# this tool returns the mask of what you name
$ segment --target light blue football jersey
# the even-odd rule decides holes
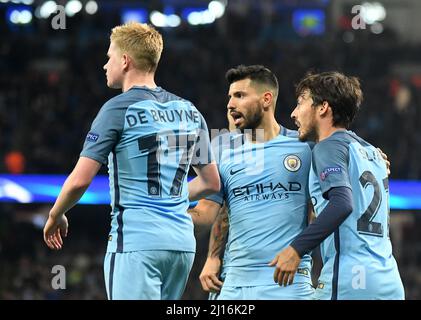
[[[229,219],[229,241],[227,245],[228,254],[224,260],[225,281],[223,285],[232,287],[249,286],[274,285],[273,279],[274,267],[269,267],[268,263],[298,235],[307,226],[309,197],[308,188],[308,177],[311,161],[311,150],[309,145],[298,141],[296,132],[282,128],[280,134],[268,142],[256,144],[251,143],[241,134],[221,135],[213,140],[212,145],[220,173],[222,186],[220,192],[207,198],[221,204],[226,201]],[[294,282],[303,282],[310,283],[311,256],[304,255]]]
[[[112,213],[111,228],[107,252],[124,252],[142,250],[171,250],[195,252],[195,241],[191,217],[187,212],[189,203],[188,199],[187,174],[190,164],[202,164],[210,161],[210,142],[205,121],[200,113],[191,103],[172,94],[159,87],[152,89],[144,87],[134,87],[106,102],[97,115],[87,136],[81,155],[105,164],[108,160]]]
[[[309,178],[309,188],[317,217],[329,202],[323,197],[332,187],[346,187],[351,188],[353,197],[353,211],[334,233],[324,240],[320,246],[324,266],[321,273],[315,295],[316,299],[404,299],[404,293],[396,262],[392,254],[392,247],[389,235],[389,191],[386,165],[378,150],[351,131],[339,130],[313,148],[312,167]]]

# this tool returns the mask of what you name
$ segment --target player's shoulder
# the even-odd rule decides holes
[[[355,142],[359,144],[364,147],[370,147],[375,148],[372,144],[367,141],[356,134],[355,132],[351,131],[347,131],[347,137],[351,144],[351,142]]]
[[[110,99],[106,104],[112,106],[129,105],[135,103],[143,102],[147,103],[149,102],[166,104],[164,103],[178,102],[188,108],[192,108],[193,110],[197,110],[192,102],[177,95],[166,90],[161,87],[150,88],[145,86],[134,86],[127,91],[120,94]]]
[[[185,107],[193,109],[194,111],[198,111],[196,107],[190,100],[183,98],[179,96],[160,87],[159,87],[161,91],[156,95],[158,102],[164,102],[162,103],[173,102],[183,104]]]
[[[348,159],[349,153],[349,147],[352,142],[356,141],[353,135],[350,135],[348,131],[337,131],[327,138],[316,144],[315,145],[312,151],[313,153],[313,159],[332,159],[338,157],[342,159]]]
[[[194,107],[194,104],[189,100],[179,96],[171,92],[167,91],[163,89],[163,95],[167,97],[168,100],[179,101],[181,101]]]
[[[102,108],[103,109],[107,110],[120,109],[124,109],[128,107],[128,106],[136,101],[132,91],[128,91],[124,92],[117,95],[105,102]]]
[[[341,147],[345,147],[348,148],[349,144],[355,141],[357,141],[356,140],[353,135],[350,135],[348,131],[344,131],[340,130],[342,131],[337,131],[335,132],[330,136],[314,145],[313,151],[318,151],[328,149]]]
[[[299,135],[298,136],[298,131],[296,130],[289,129],[284,126],[280,125],[280,135],[285,137],[298,139]]]

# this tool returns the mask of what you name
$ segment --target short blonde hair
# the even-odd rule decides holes
[[[136,68],[144,71],[151,72],[155,71],[159,62],[163,48],[163,41],[162,36],[158,31],[148,24],[143,24],[135,22],[130,22],[123,25],[117,26],[112,29],[110,39],[122,52],[127,54],[134,60],[134,64]]]

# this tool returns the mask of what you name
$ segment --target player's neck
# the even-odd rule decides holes
[[[154,80],[154,74],[152,73],[146,73],[138,71],[132,70],[133,71],[127,73],[124,78],[122,87],[122,91],[125,92],[132,88],[134,86],[144,86],[153,89],[157,87]]]
[[[256,129],[252,130],[251,134],[246,134],[249,141],[253,143],[263,143],[271,140],[278,136],[281,128],[274,117],[270,117],[269,119],[263,119],[262,122]]]
[[[328,126],[330,127],[320,128],[319,127],[319,132],[317,141],[315,142],[320,142],[329,137],[333,134],[338,131],[346,131],[346,128],[342,127],[338,127]]]

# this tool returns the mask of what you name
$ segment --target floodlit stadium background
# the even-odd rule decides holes
[[[152,23],[163,33],[165,49],[157,74],[157,84],[194,102],[207,120],[209,128],[224,128],[227,87],[223,77],[226,69],[239,64],[264,64],[275,72],[280,82],[280,95],[277,106],[277,119],[288,128],[295,128],[289,117],[294,105],[294,84],[310,69],[321,71],[336,69],[361,78],[365,97],[365,101],[353,128],[359,135],[385,150],[392,162],[391,187],[391,237],[408,299],[421,299],[421,277],[418,269],[421,264],[421,230],[421,166],[421,34],[421,0],[386,1],[328,0],[220,0],[88,1],[0,0],[0,299],[105,299],[102,269],[102,263],[110,221],[106,187],[100,176],[81,204],[69,213],[70,226],[69,235],[61,252],[50,252],[43,243],[41,232],[52,200],[58,193],[64,177],[74,166],[90,124],[102,104],[118,92],[107,88],[102,67],[105,63],[110,29],[117,24],[130,20]],[[198,247],[195,263],[184,295],[184,299],[205,299],[206,295],[200,288],[198,277],[206,256],[209,227],[197,227],[196,232]],[[52,290],[52,267],[57,264],[65,266],[67,273],[67,290]],[[60,8],[64,8],[65,20],[56,19]]]

